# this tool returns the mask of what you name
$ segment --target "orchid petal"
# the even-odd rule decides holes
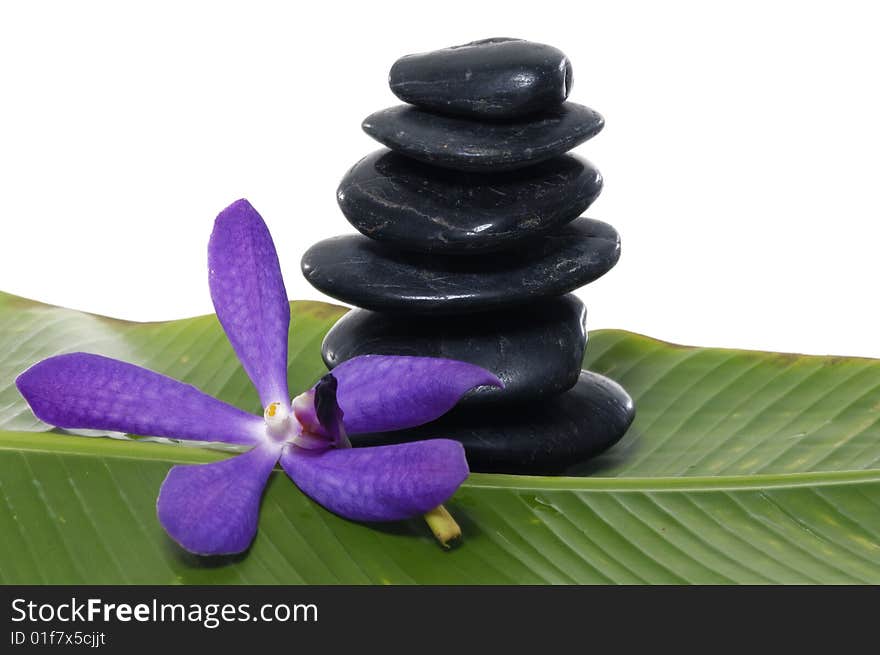
[[[338,382],[337,396],[339,405],[343,412],[345,429],[350,434],[398,430],[413,427],[432,421],[449,411],[468,390],[485,385],[503,387],[503,383],[492,373],[476,365],[451,359],[403,356],[366,355],[350,359],[333,368],[332,373]]]
[[[444,438],[389,446],[349,449],[333,449],[322,452],[308,451],[287,445],[281,456],[282,467],[302,491],[330,511],[349,519],[359,521],[396,521],[421,515],[446,502],[468,476],[468,467],[463,447],[459,443]]]
[[[240,444],[256,444],[263,438],[263,420],[207,395],[194,387],[141,367],[94,354],[72,353],[49,358],[34,365],[17,378],[16,385],[38,418],[52,425],[64,428],[110,430],[135,434]]]
[[[160,522],[168,534],[187,551],[202,555],[215,555],[232,554],[246,550],[256,534],[261,497],[268,478],[279,456],[280,444],[266,443],[243,454],[212,464],[174,466],[169,472],[162,485],[157,503],[157,514]]]
[[[262,218],[246,199],[235,202],[220,213],[216,220],[209,244],[209,281],[212,298],[218,318],[243,366],[257,389],[264,408],[275,402],[289,402],[287,379],[287,361],[290,308],[273,240]]]

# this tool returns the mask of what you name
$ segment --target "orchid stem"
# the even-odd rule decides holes
[[[444,548],[450,548],[452,543],[461,538],[461,529],[455,520],[442,504],[438,506],[424,515],[424,518],[434,535]]]

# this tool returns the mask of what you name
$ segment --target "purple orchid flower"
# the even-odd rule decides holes
[[[355,521],[394,521],[424,515],[442,542],[457,528],[442,506],[470,473],[462,446],[456,441],[439,439],[388,446],[352,449],[347,434],[404,429],[434,420],[451,409],[468,390],[482,385],[503,386],[496,376],[478,366],[453,360],[421,357],[362,356],[343,363],[291,403],[287,383],[287,357],[290,310],[275,247],[265,222],[247,200],[239,200],[218,215],[209,244],[209,284],[217,315],[235,351],[258,392],[265,412],[260,418],[211,397],[192,386],[137,366],[93,354],[77,353],[56,356],[37,363],[19,376],[15,383],[39,419],[61,428],[84,428],[251,446],[247,452],[213,464],[173,466],[162,484],[157,503],[158,518],[169,535],[186,550],[203,555],[233,554],[247,549],[255,536],[262,491],[277,462],[303,492],[332,512]]]

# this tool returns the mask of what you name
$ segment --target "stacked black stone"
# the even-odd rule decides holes
[[[363,121],[363,130],[387,147],[367,156],[350,169],[338,187],[337,198],[344,215],[361,234],[342,236],[316,243],[303,256],[302,269],[307,281],[324,293],[358,307],[338,322],[323,341],[322,356],[330,369],[351,357],[368,354],[413,355],[454,358],[486,367],[504,381],[506,388],[476,388],[446,417],[418,429],[354,437],[356,445],[374,445],[434,437],[456,438],[465,445],[473,471],[558,474],[610,447],[622,437],[634,418],[633,401],[616,382],[580,369],[587,340],[585,306],[570,292],[602,276],[616,264],[621,249],[618,233],[608,224],[580,216],[601,192],[602,176],[587,160],[565,153],[602,130],[603,117],[589,108],[566,101],[573,81],[568,57],[553,47],[521,40],[497,38],[398,59],[390,73],[391,90],[407,104],[376,112]]]

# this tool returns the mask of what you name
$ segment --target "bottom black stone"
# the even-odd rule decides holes
[[[604,451],[621,439],[634,419],[635,411],[632,399],[616,382],[595,373],[583,371],[577,384],[570,390],[558,396],[534,402],[505,407],[459,407],[435,422],[413,429],[396,432],[364,434],[352,436],[354,446],[370,446],[434,438],[449,438],[458,440],[465,446],[471,470],[481,472],[556,475]]]

